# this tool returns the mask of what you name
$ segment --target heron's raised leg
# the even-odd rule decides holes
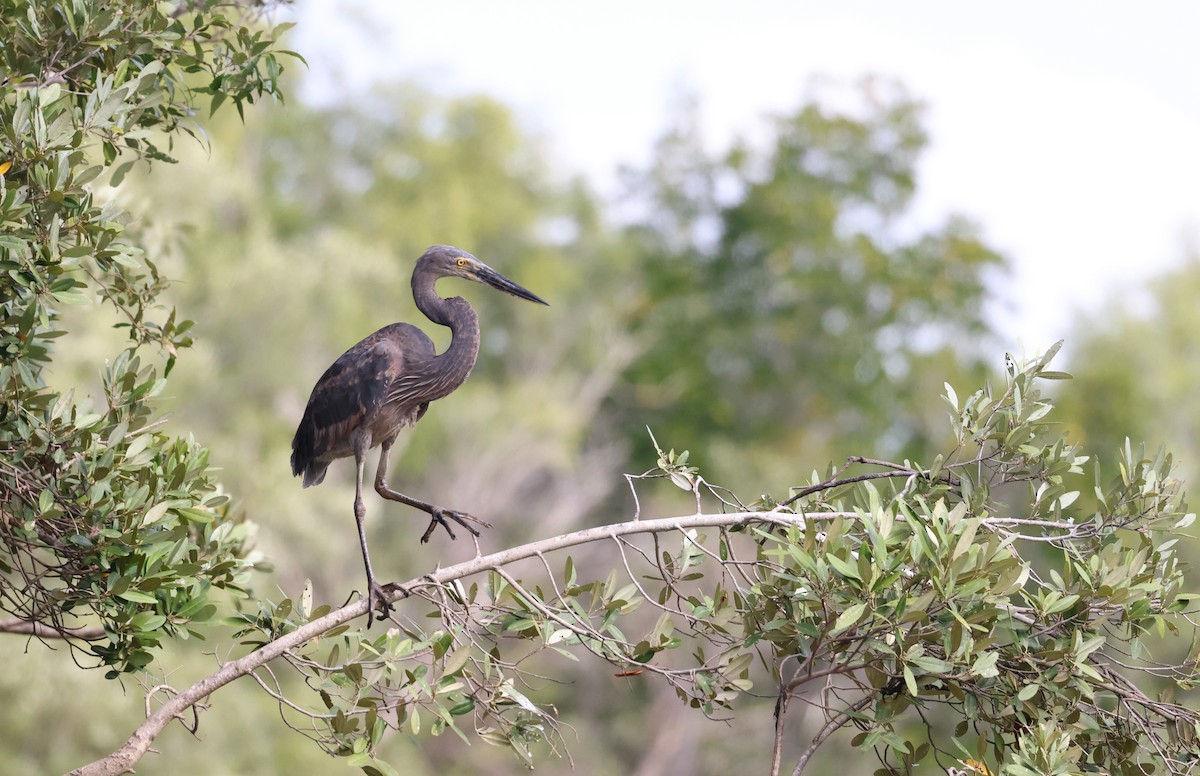
[[[361,548],[367,577],[368,591],[368,628],[372,623],[377,606],[381,617],[388,617],[393,605],[387,600],[385,592],[375,577],[369,555],[364,521],[365,515],[365,507],[362,496],[364,468],[365,463],[366,445],[356,439],[354,447],[356,464],[356,492],[354,508]]]
[[[480,536],[479,531],[467,522],[469,521],[484,527],[491,527],[490,523],[463,512],[443,508],[408,496],[392,489],[387,485],[386,476],[389,463],[389,456],[395,437],[391,437],[382,443],[380,457],[375,479],[375,489],[379,495],[386,499],[400,502],[428,513],[431,517],[430,523],[420,539],[422,543],[426,543],[439,523],[445,529],[452,539],[456,538],[447,520],[453,520],[475,536]]]

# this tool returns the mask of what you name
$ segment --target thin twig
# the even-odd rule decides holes
[[[800,756],[791,776],[800,776],[816,751],[833,733],[840,729],[851,716],[876,699],[876,693],[870,693],[865,695],[853,704],[829,718],[825,725],[820,729],[809,745]]]
[[[58,628],[39,621],[32,621],[19,618],[0,620],[0,633],[31,635],[40,638],[78,639],[87,641],[98,640],[105,637],[104,627],[98,626],[92,626],[73,628]]]

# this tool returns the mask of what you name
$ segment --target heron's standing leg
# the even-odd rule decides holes
[[[455,521],[475,536],[480,536],[479,531],[467,522],[469,521],[484,527],[491,527],[490,523],[463,512],[442,508],[408,496],[390,488],[386,481],[390,450],[395,440],[395,435],[382,442],[380,457],[375,479],[375,490],[383,498],[403,503],[428,513],[431,517],[430,523],[420,539],[425,544],[439,523],[445,529],[452,539],[456,538],[446,519]]]
[[[354,508],[360,542],[368,582],[368,628],[371,626],[377,605],[382,618],[390,614],[392,606],[388,600],[382,587],[376,579],[369,556],[365,527],[365,507],[362,496],[366,446],[365,439],[360,438],[354,440],[354,450],[356,465],[356,492]]]

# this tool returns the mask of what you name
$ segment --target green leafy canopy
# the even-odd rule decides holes
[[[0,2],[0,325],[0,606],[21,618],[57,630],[90,625],[91,653],[116,673],[143,668],[165,636],[199,634],[190,627],[213,617],[212,587],[238,591],[247,583],[249,526],[232,521],[208,465],[207,452],[189,439],[171,438],[154,419],[150,403],[162,390],[179,351],[191,344],[190,323],[157,303],[167,284],[152,259],[141,250],[112,194],[134,162],[172,162],[169,152],[180,133],[199,136],[194,118],[202,98],[212,110],[229,100],[238,108],[264,95],[274,96],[281,69],[275,39],[283,29],[261,30],[238,21],[247,10],[234,5],[212,7],[131,2]],[[60,317],[65,305],[111,307],[128,336],[126,348],[106,358],[101,395],[88,401],[54,389],[47,378],[56,339],[67,335]]]

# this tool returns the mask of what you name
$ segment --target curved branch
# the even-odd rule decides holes
[[[20,618],[13,618],[0,621],[0,633],[6,633],[30,635],[40,638],[52,638],[90,640],[96,640],[105,637],[105,632],[102,626],[94,626],[74,628],[59,628],[37,621],[33,621]]]
[[[211,674],[175,695],[144,721],[121,747],[107,756],[70,772],[69,776],[115,776],[130,772],[169,723],[222,687],[241,677],[249,674],[285,653],[332,629],[366,614],[367,600],[360,600],[312,621],[238,659],[225,664]],[[648,520],[638,520],[587,529],[533,542],[486,555],[479,555],[468,561],[434,571],[400,585],[385,585],[388,601],[395,601],[418,587],[429,583],[440,585],[544,553],[603,540],[607,541],[623,536],[707,527],[728,527],[762,522],[790,526],[803,526],[807,520],[853,517],[855,513],[822,513],[799,515],[779,510],[765,512],[741,512],[725,514],[703,514]]]
[[[780,502],[780,506],[788,506],[806,496],[850,484],[877,479],[908,477],[929,477],[930,472],[880,460],[858,456],[850,456],[842,467],[823,482],[801,488],[786,499]],[[868,473],[845,478],[840,477],[853,463],[885,467],[888,471]],[[936,479],[953,487],[958,485],[957,479],[949,471],[941,471]]]
[[[698,514],[646,520],[640,519],[582,530],[524,544],[443,568],[404,583],[385,585],[386,599],[391,603],[424,585],[441,585],[486,571],[498,569],[511,563],[562,549],[639,534],[654,534],[698,528],[726,528],[760,523],[804,527],[808,521],[828,521],[840,518],[855,519],[855,512],[826,512],[797,514],[783,508],[760,512],[746,511],[723,514]],[[106,757],[70,772],[70,776],[113,776],[130,772],[169,723],[222,687],[334,628],[366,614],[367,601],[360,600],[312,621],[234,661],[225,664],[208,676],[172,697],[138,727],[124,745]],[[1059,525],[1046,522],[1003,518],[984,518],[980,523],[997,528],[1019,524]]]

